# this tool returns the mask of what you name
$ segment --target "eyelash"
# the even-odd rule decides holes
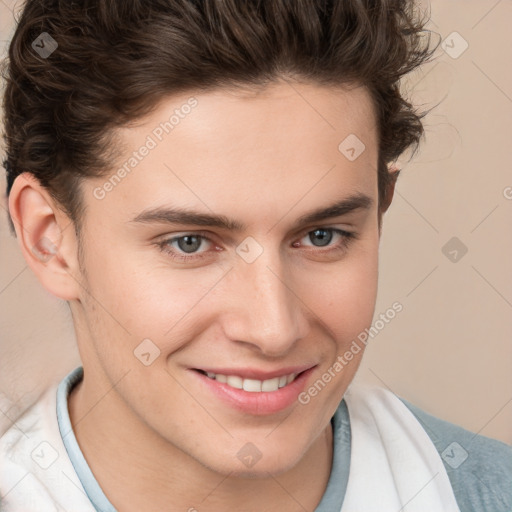
[[[188,254],[179,253],[172,249],[170,244],[178,240],[187,236],[195,236],[208,241],[214,243],[205,232],[192,232],[165,239],[161,241],[157,242],[159,249],[170,257],[174,261],[185,263],[193,260],[197,261],[210,256],[208,252],[197,253],[188,255]],[[319,245],[320,253],[335,253],[345,251],[354,240],[358,239],[358,235],[353,232],[349,232],[338,228],[318,227],[307,231],[302,234],[299,239],[301,239],[313,232],[319,230],[329,231],[342,237],[340,242],[334,246],[328,245],[329,249],[323,250]],[[315,246],[306,246],[310,248]]]

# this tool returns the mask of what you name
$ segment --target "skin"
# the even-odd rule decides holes
[[[267,371],[304,364],[315,366],[304,389],[320,378],[359,333],[371,325],[376,300],[378,273],[379,219],[391,201],[394,185],[390,186],[388,203],[378,211],[377,164],[377,137],[374,112],[368,92],[360,87],[347,90],[315,85],[277,82],[260,91],[219,90],[178,95],[164,99],[152,113],[133,126],[117,131],[123,150],[118,166],[145,143],[147,135],[193,95],[199,104],[103,199],[95,199],[94,192],[107,178],[86,179],[81,188],[86,209],[79,241],[69,220],[34,178],[25,173],[17,178],[8,202],[24,255],[45,288],[70,303],[85,377],[68,398],[74,432],[86,459],[107,497],[118,510],[213,511],[217,510],[280,511],[314,510],[325,491],[331,469],[332,435],[330,420],[360,363],[363,350],[307,405],[295,403],[284,411],[266,415],[246,414],[224,403],[202,386],[191,368],[212,367],[249,367]],[[187,208],[222,215],[247,225],[241,232],[182,224],[131,222],[142,211],[162,206]],[[365,194],[373,200],[372,207],[314,223],[293,227],[300,216],[356,193]],[[196,252],[203,256],[189,261],[173,260],[163,240],[200,231],[208,237]],[[345,248],[335,232],[329,246],[318,245],[318,237],[307,235],[317,229],[341,229],[358,235]],[[366,145],[358,159],[350,162],[337,147],[352,132]],[[255,239],[264,251],[253,263],[247,263],[235,250],[248,235]],[[147,367],[133,353],[143,339],[151,339],[161,354]],[[254,444],[262,458],[249,468],[236,455],[246,443]],[[53,257],[40,241],[49,238],[57,249]],[[170,247],[182,255],[176,240]]]

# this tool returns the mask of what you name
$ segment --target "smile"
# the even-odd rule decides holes
[[[239,376],[233,375],[216,374],[211,372],[200,371],[207,376],[207,377],[220,383],[226,384],[231,387],[249,392],[273,392],[288,385],[294,381],[298,374],[297,373],[293,373],[265,380],[261,380],[245,378]]]
[[[317,365],[304,364],[280,369],[266,370],[246,367],[232,368],[225,367],[195,368],[189,369],[198,385],[197,393],[205,393],[205,400],[217,399],[231,409],[235,409],[245,414],[260,415],[269,415],[281,412],[297,403],[299,394],[304,391],[306,385]]]

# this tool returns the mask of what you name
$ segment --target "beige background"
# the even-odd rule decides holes
[[[431,20],[428,26],[447,42],[446,52],[440,47],[436,59],[403,83],[415,104],[429,107],[443,101],[426,119],[427,136],[421,150],[411,162],[404,161],[393,205],[385,217],[381,249],[379,291],[375,319],[398,300],[404,309],[370,341],[358,379],[382,384],[429,412],[471,430],[512,444],[512,154],[511,150],[512,118],[512,39],[509,22],[512,18],[511,0],[436,0],[430,2]],[[0,428],[4,428],[52,382],[60,379],[79,362],[67,305],[44,292],[26,266],[14,238],[8,232],[5,197],[0,199]],[[13,12],[19,3],[0,0],[0,36],[3,55],[13,28]],[[466,254],[453,263],[441,250],[453,236],[468,249]],[[4,191],[3,174],[0,183]]]

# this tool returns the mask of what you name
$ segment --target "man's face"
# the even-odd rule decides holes
[[[298,398],[319,380],[347,350],[357,335],[372,323],[378,278],[377,139],[374,114],[367,91],[359,88],[348,91],[311,85],[274,84],[255,96],[225,90],[176,96],[162,102],[156,110],[136,125],[119,132],[125,151],[114,172],[136,153],[135,159],[106,186],[109,177],[88,180],[82,185],[86,209],[83,233],[83,295],[72,306],[88,391],[118,384],[109,394],[112,414],[123,414],[125,421],[144,425],[150,435],[171,444],[204,465],[222,473],[262,475],[282,472],[296,465],[324,432],[359,364],[362,350],[313,396],[301,403]],[[370,198],[347,212],[331,212],[318,219],[303,218],[355,196]],[[180,220],[173,210],[221,218],[227,225]],[[241,460],[248,454],[257,457],[262,456],[253,466]],[[354,135],[366,146],[355,160],[362,146],[354,147]],[[160,126],[174,114],[172,129]],[[283,386],[288,375],[299,373],[295,380]]]

